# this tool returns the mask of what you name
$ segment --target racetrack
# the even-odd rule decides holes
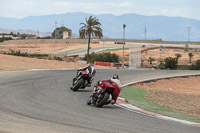
[[[69,89],[71,84],[72,78],[75,76],[76,70],[43,70],[39,71],[6,72],[0,73],[0,132],[35,133],[57,133],[70,132],[75,133],[79,132],[84,133],[92,133],[96,132],[105,133],[148,133],[200,133],[200,127],[190,126],[176,122],[159,119],[138,113],[125,110],[118,107],[110,105],[103,108],[98,108],[86,105],[87,98],[91,95],[92,87],[85,90],[81,90],[77,92],[74,92]],[[114,73],[119,74],[122,84],[140,80],[160,77],[193,74],[200,74],[200,71],[184,71],[152,70],[97,70],[95,82],[101,79],[109,78]]]

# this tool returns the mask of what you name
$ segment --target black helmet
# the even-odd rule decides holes
[[[119,76],[117,74],[113,74],[112,79],[119,79]]]

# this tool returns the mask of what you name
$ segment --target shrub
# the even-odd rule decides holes
[[[194,70],[200,70],[200,59],[196,61],[195,64],[193,64],[191,69]]]
[[[19,56],[24,56],[24,57],[28,56],[27,53],[21,53],[19,49],[19,51],[15,51],[11,49],[9,53],[5,53],[5,54]]]
[[[96,61],[109,62],[114,62],[119,63],[119,56],[115,55],[117,54],[105,53],[95,54],[93,51],[89,56],[89,61],[92,62]],[[87,60],[87,55],[85,55],[84,60]]]
[[[159,66],[157,66],[161,69],[165,69],[165,65],[163,60],[161,60]]]
[[[148,60],[149,64],[152,64],[153,61],[155,61],[155,59],[151,57],[150,56]]]
[[[176,58],[169,57],[165,59],[165,68],[174,69],[176,69],[178,65],[177,66],[178,63]]]
[[[54,60],[57,60],[62,61],[62,58],[55,56],[54,55]]]
[[[7,40],[14,40],[10,37],[2,37],[4,38],[0,38],[0,42],[3,42]]]
[[[15,55],[18,56],[22,55],[21,54],[20,50],[18,51],[17,51]]]

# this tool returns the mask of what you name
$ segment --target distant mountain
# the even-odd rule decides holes
[[[21,34],[31,34],[36,35],[42,37],[51,36],[51,32],[42,32],[31,30],[17,30],[5,29],[1,29],[0,27],[0,33],[7,33],[8,34],[12,32],[16,34],[19,32]]]
[[[85,22],[85,18],[91,15],[96,16],[102,24],[103,34],[108,38],[123,38],[123,29],[121,25],[126,24],[127,26],[125,30],[125,38],[132,39],[144,39],[144,31],[145,25],[147,30],[146,34],[146,38],[151,40],[152,39],[158,39],[162,38],[162,40],[175,41],[188,41],[188,31],[187,26],[191,26],[190,33],[190,41],[200,41],[200,20],[191,19],[180,17],[153,16],[147,16],[135,14],[126,14],[118,16],[113,15],[109,14],[98,15],[83,13],[65,13],[67,14],[51,15],[35,16],[31,16],[24,18],[20,19],[10,18],[0,18],[0,28],[17,30],[19,29],[26,30],[28,29],[36,31],[45,32],[52,32],[55,28],[55,21],[59,27],[63,25],[71,29],[73,33],[79,35],[80,22]]]

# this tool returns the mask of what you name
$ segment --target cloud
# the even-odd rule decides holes
[[[99,1],[100,2],[89,2],[91,3],[83,2],[54,2],[55,5],[60,8],[64,8],[69,9],[73,11],[85,11],[86,9],[86,12],[92,12],[94,13],[100,9],[103,11],[104,9],[108,9],[106,11],[108,12],[109,7],[111,10],[117,8],[125,8],[130,7],[130,4],[132,3],[126,2],[117,3],[115,2],[107,2],[103,3]]]

